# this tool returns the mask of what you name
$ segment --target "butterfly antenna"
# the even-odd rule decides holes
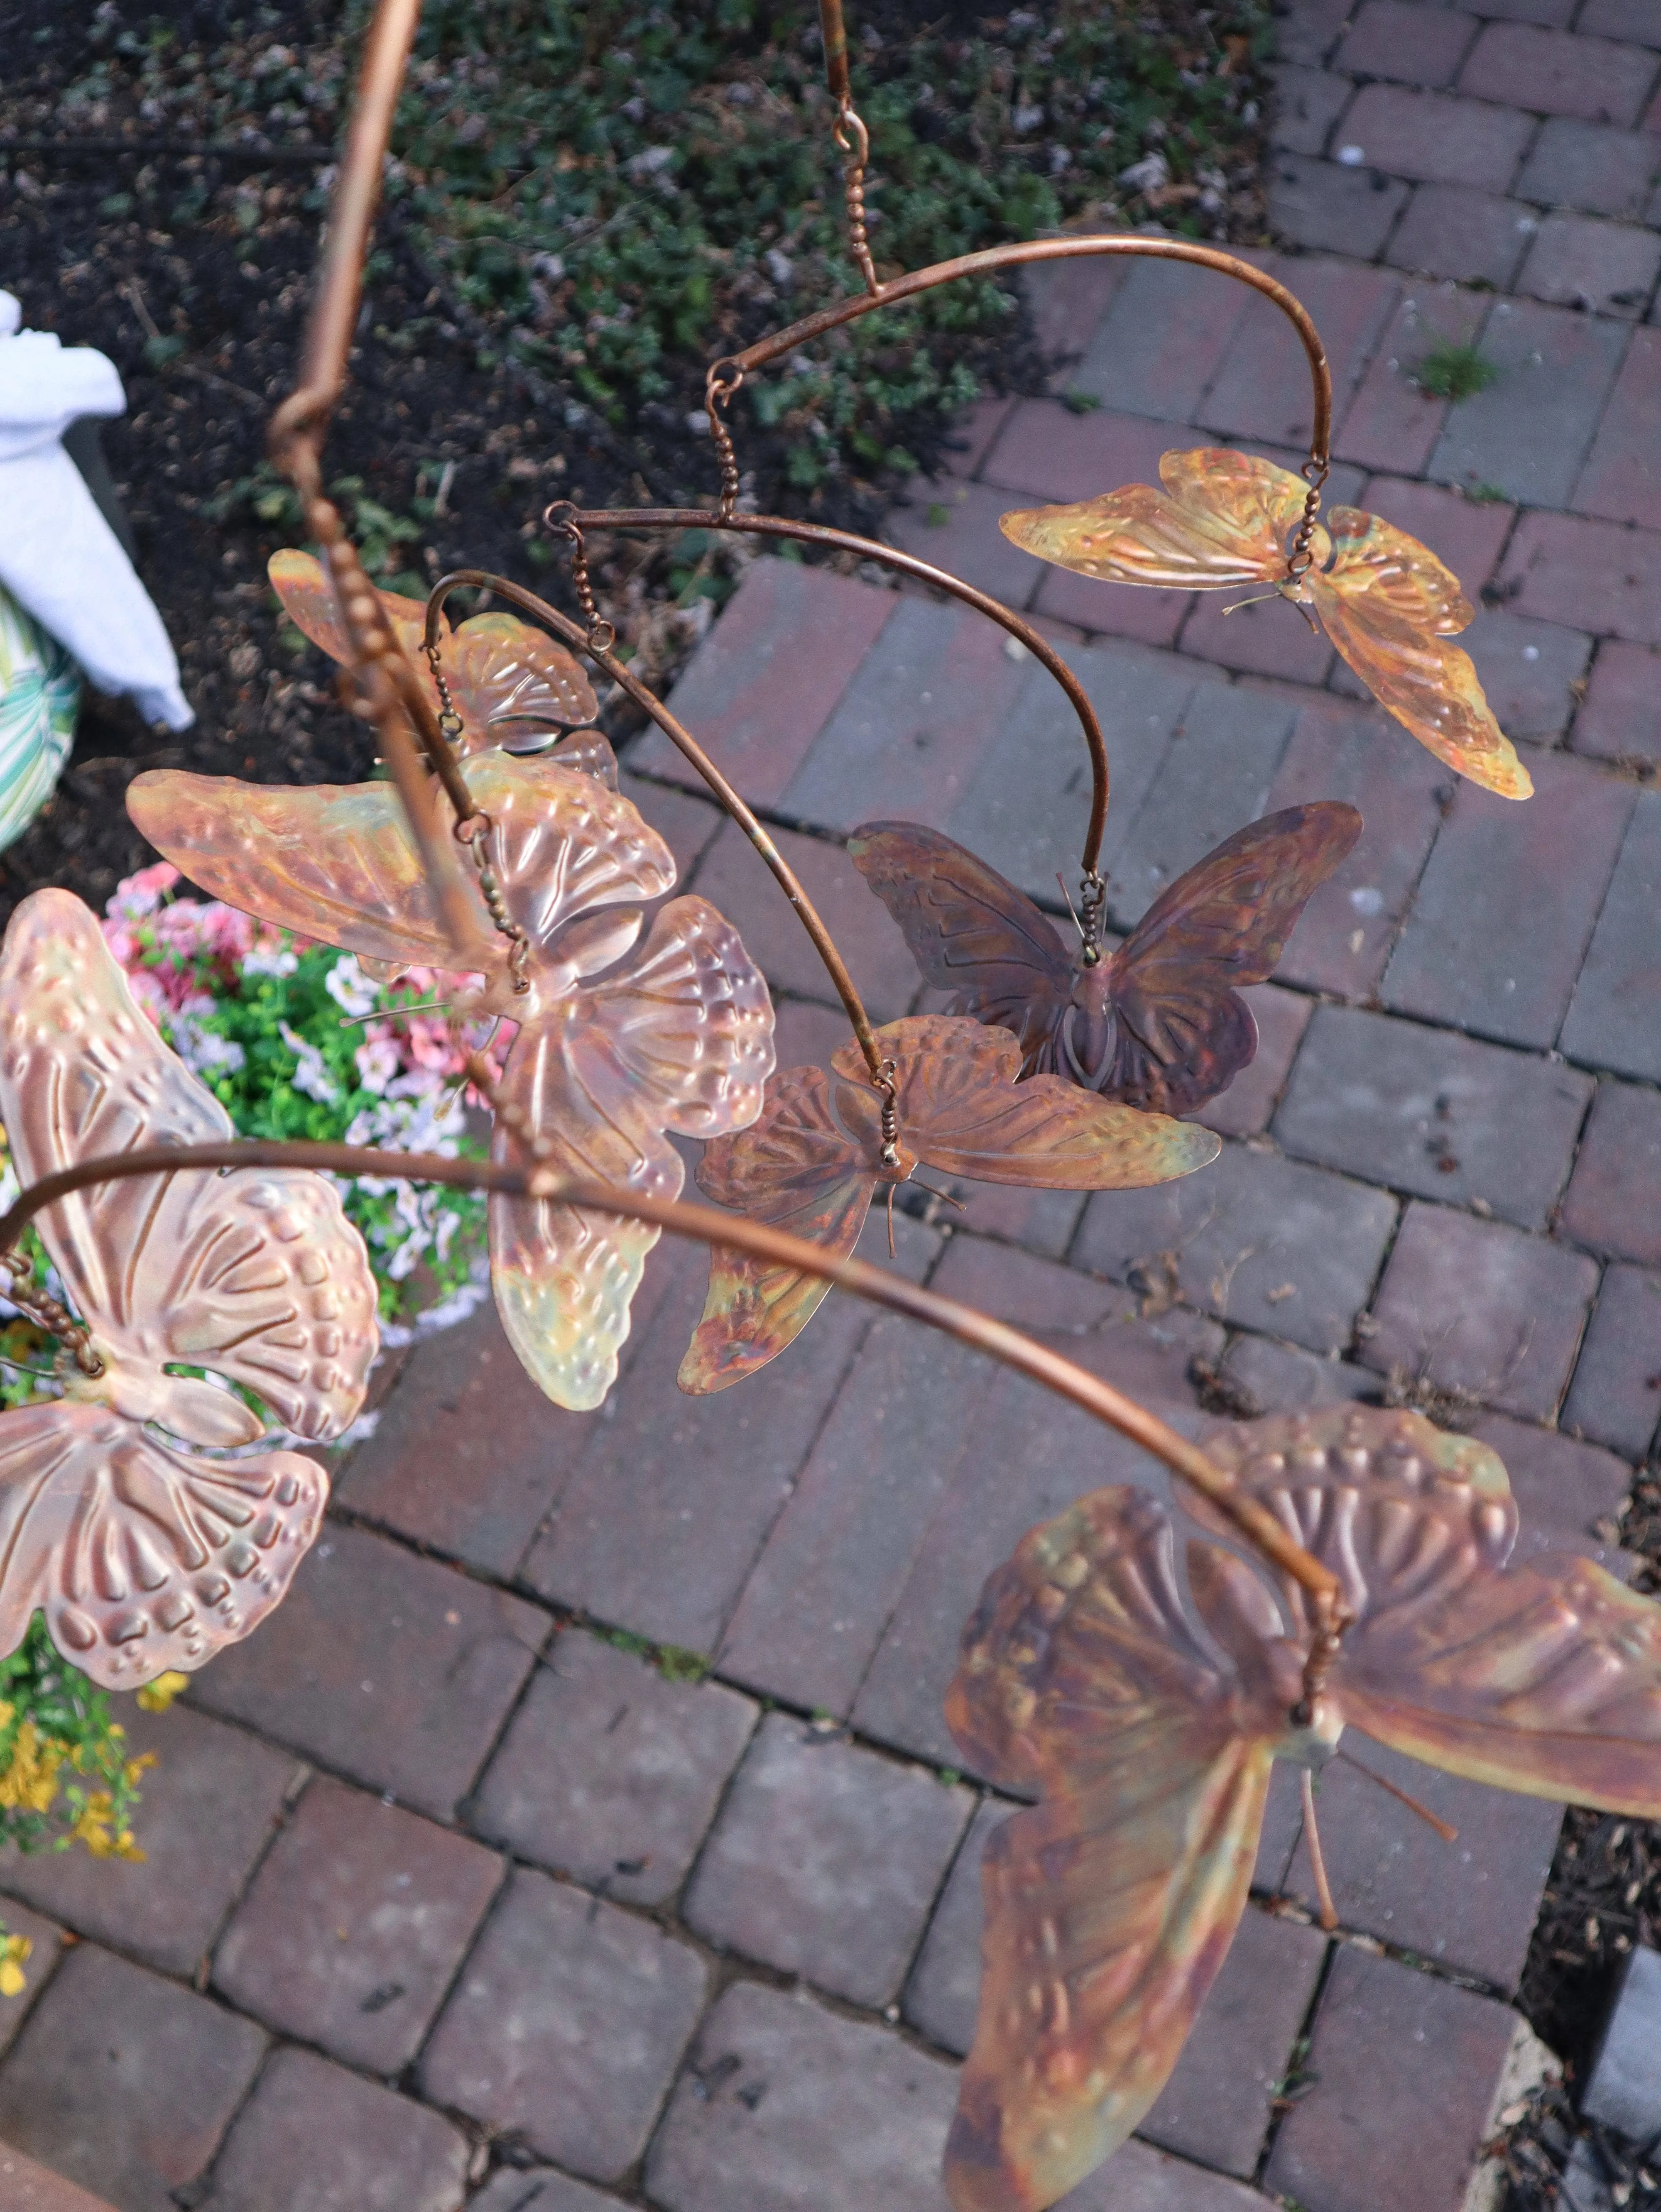
[[[1323,1929],[1329,1934],[1338,1927],[1338,1919],[1328,1880],[1316,1816],[1313,1771],[1305,1766],[1301,1771],[1301,1788],[1305,1838],[1307,1843]]]
[[[1445,1842],[1451,1844],[1457,1840],[1458,1830],[1442,1820],[1411,1795],[1352,1755],[1340,1749],[1336,1755],[1410,1809],[1434,1830]]]
[[[897,1186],[890,1182],[887,1193],[887,1237],[890,1259],[897,1257],[894,1230],[894,1208]]]
[[[916,1186],[929,1193],[929,1194],[951,1205],[959,1211],[966,1211],[965,1202],[949,1192],[939,1189],[925,1182],[915,1173],[910,1179]]]
[[[1061,872],[1056,871],[1056,879],[1073,922],[1080,935],[1081,944],[1088,943],[1083,924],[1074,904],[1064,878]]]
[[[403,1015],[424,1011],[449,1010],[453,1002],[434,1000],[415,1003],[390,1009],[378,1008],[356,1017],[343,1018],[338,1026],[347,1028],[379,1019],[392,1020]]]

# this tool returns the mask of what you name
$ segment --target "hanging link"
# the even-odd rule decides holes
[[[867,292],[874,297],[881,289],[868,244],[864,181],[870,149],[867,129],[853,106],[849,94],[843,93],[832,132],[837,144],[845,156],[844,183],[849,243]]]
[[[470,853],[476,866],[481,894],[496,931],[510,942],[508,966],[514,994],[526,994],[531,988],[526,971],[531,950],[529,937],[508,908],[496,871],[490,859],[490,846],[495,826],[488,813],[481,810],[456,824],[454,835]]]
[[[1099,962],[1101,928],[1107,893],[1106,879],[1097,869],[1083,871],[1080,880],[1080,921],[1082,964],[1092,968]]]
[[[898,1142],[899,1128],[897,1102],[897,1070],[896,1062],[889,1058],[882,1062],[875,1084],[881,1098],[880,1150],[879,1158],[884,1167],[894,1169],[899,1166]]]
[[[723,520],[734,515],[740,490],[740,481],[733,442],[724,414],[725,407],[744,382],[744,371],[725,358],[711,364],[706,377],[706,407],[711,438],[716,447],[722,475],[719,513]]]
[[[33,1262],[15,1249],[5,1253],[3,1264],[9,1279],[3,1294],[11,1304],[68,1346],[82,1374],[95,1377],[105,1372],[105,1363],[93,1345],[90,1328],[48,1291],[33,1284]]]
[[[616,629],[600,615],[593,590],[585,538],[575,518],[578,511],[573,502],[567,500],[552,503],[544,513],[544,525],[557,535],[564,538],[569,544],[572,582],[587,628],[587,645],[595,653],[610,653],[616,643]]]
[[[453,749],[456,747],[464,732],[463,720],[454,708],[441,664],[441,648],[437,641],[423,642],[423,649],[430,668],[441,702],[438,726],[441,733]]]
[[[1285,580],[1294,585],[1300,583],[1314,564],[1311,541],[1322,501],[1322,491],[1329,471],[1329,461],[1324,458],[1311,458],[1300,471],[1309,487],[1300,522],[1292,547]]]

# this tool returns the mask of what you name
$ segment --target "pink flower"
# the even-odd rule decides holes
[[[106,908],[108,915],[132,921],[154,915],[163,898],[179,881],[179,870],[162,860],[121,881]]]

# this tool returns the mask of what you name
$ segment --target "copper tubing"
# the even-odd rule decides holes
[[[486,572],[465,569],[448,573],[435,584],[428,602],[426,638],[434,641],[444,599],[457,587],[472,586],[490,590],[587,656],[652,719],[688,760],[761,855],[797,914],[819,955],[847,1013],[875,1087],[884,1091],[891,1080],[862,1001],[832,937],[795,874],[749,805],[678,719],[613,653],[593,644],[581,626],[521,586]]]
[[[1144,1448],[1211,1503],[1258,1552],[1305,1589],[1329,1614],[1342,1605],[1340,1580],[1293,1540],[1278,1519],[1195,1446],[1131,1398],[1007,1324],[855,1258],[836,1258],[814,1243],[737,1214],[563,1177],[548,1169],[332,1144],[244,1139],[194,1145],[149,1146],[76,1164],[33,1183],[0,1218],[0,1256],[13,1248],[27,1223],[58,1199],[94,1184],[192,1168],[285,1167],[404,1178],[562,1203],[634,1219],[715,1248],[730,1248],[812,1276],[936,1328],[1036,1381]]]
[[[852,98],[842,0],[819,0],[819,11],[824,50],[826,82],[832,97],[840,105]]]
[[[1094,708],[1073,671],[1037,629],[1000,602],[946,571],[881,543],[825,526],[775,516],[737,514],[693,508],[580,511],[572,519],[584,530],[718,528],[830,547],[869,559],[946,592],[998,623],[1048,670],[1062,689],[1079,717],[1092,769],[1092,801],[1081,865],[1087,876],[1096,872],[1109,805],[1110,767],[1104,740]]]
[[[1303,305],[1289,289],[1249,263],[1214,247],[1134,233],[1056,237],[983,250],[891,279],[871,294],[852,295],[727,357],[743,372],[758,368],[875,308],[897,303],[955,279],[991,273],[1007,267],[1100,255],[1122,255],[1183,261],[1209,268],[1247,284],[1272,301],[1293,324],[1309,361],[1315,410],[1311,458],[1319,464],[1328,461],[1332,416],[1331,374],[1317,330]]]

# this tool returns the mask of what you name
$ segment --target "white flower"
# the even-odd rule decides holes
[[[217,1071],[236,1072],[245,1065],[246,1056],[242,1046],[204,1026],[200,1012],[212,1008],[213,1000],[205,998],[168,1013],[167,1025],[168,1038],[178,1055],[195,1074],[210,1075]]]
[[[1142,195],[1162,189],[1170,182],[1170,166],[1162,153],[1155,150],[1119,172],[1117,180],[1123,185]]]
[[[295,1088],[321,1103],[332,1103],[338,1100],[338,1091],[328,1074],[319,1049],[298,1035],[287,1022],[278,1024],[282,1040],[296,1059],[297,1066],[292,1079]]]
[[[240,964],[243,975],[283,977],[292,974],[298,965],[298,956],[292,948],[274,939],[256,944],[244,957]]]
[[[325,979],[325,988],[347,1016],[360,1018],[374,1012],[379,994],[378,987],[364,975],[355,955],[347,952],[330,969]]]

